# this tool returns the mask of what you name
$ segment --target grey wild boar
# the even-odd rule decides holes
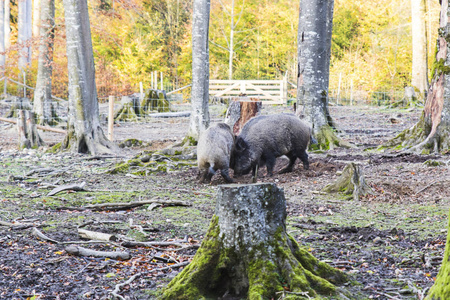
[[[206,182],[210,182],[212,177],[219,168],[222,176],[228,184],[229,183],[233,182],[229,175],[230,156],[234,142],[234,135],[230,127],[224,123],[219,123],[207,129],[199,138],[197,146],[197,154],[198,166],[201,178],[199,182],[203,183],[206,179]]]
[[[251,171],[254,177],[257,169],[257,168],[266,165],[268,175],[272,176],[276,158],[285,155],[289,158],[289,165],[279,173],[291,172],[297,158],[303,162],[304,170],[309,168],[308,156],[306,152],[311,135],[311,128],[294,114],[278,114],[274,115],[259,116],[252,119],[244,125],[240,135],[236,138],[235,145],[232,155],[231,169],[233,167],[235,176],[247,174]]]

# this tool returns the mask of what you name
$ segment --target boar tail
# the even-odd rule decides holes
[[[318,142],[311,133],[310,135],[310,144],[318,144]]]

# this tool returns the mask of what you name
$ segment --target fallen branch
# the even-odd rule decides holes
[[[166,246],[170,246],[183,247],[183,245],[179,243],[173,242],[142,242],[130,241],[126,241],[121,244],[121,245],[125,247],[147,247]]]
[[[60,242],[52,239],[48,237],[40,231],[35,227],[33,227],[32,234],[37,237],[45,241],[51,242],[57,244],[61,243]]]
[[[117,237],[113,235],[105,233],[91,231],[79,228],[78,231],[79,236],[83,238],[92,240],[109,241],[116,241],[117,239]]]
[[[67,133],[65,130],[49,127],[48,126],[36,125],[36,128],[44,131],[48,131],[65,134]],[[17,124],[17,122],[16,120],[0,117],[0,121],[6,122],[14,124]]]
[[[91,210],[95,211],[108,210],[122,210],[129,209],[144,205],[150,204],[154,204],[154,203],[162,205],[181,206],[190,206],[192,205],[184,201],[170,200],[158,200],[153,199],[149,200],[139,201],[134,202],[124,203],[106,203],[94,204],[81,207],[61,207],[57,209],[62,210]]]
[[[114,259],[127,260],[131,258],[131,256],[128,252],[108,251],[101,251],[93,250],[73,245],[72,245],[65,247],[65,251],[73,255],[80,256],[84,256],[97,257]]]
[[[415,195],[417,195],[429,188],[433,185],[437,183],[439,180],[436,180],[426,186],[420,190],[416,192],[415,191]]]
[[[65,190],[82,191],[84,191],[85,182],[80,183],[82,184],[73,184],[61,186],[56,188],[49,192],[47,196],[53,196]]]

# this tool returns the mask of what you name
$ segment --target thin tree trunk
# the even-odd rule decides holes
[[[19,68],[22,72],[29,67],[31,63],[31,25],[32,27],[31,18],[31,0],[22,0],[18,2],[18,42],[20,46],[19,53]]]
[[[41,8],[41,0],[33,0],[33,11],[32,30],[32,36],[35,37],[40,37],[40,29],[39,29],[41,22],[41,12],[40,14]]]
[[[69,102],[68,125],[68,132],[62,146],[63,149],[70,149],[75,152],[96,155],[100,153],[109,153],[117,151],[117,147],[106,138],[100,125],[99,116],[99,110],[95,78],[95,70],[90,28],[87,0],[63,0],[65,12],[69,85]]]
[[[428,88],[428,76],[427,53],[427,39],[425,15],[426,15],[426,7],[425,0],[411,0],[412,32],[412,74],[411,85],[418,90],[421,96],[422,99]]]
[[[6,62],[4,51],[5,53],[6,48],[5,47],[5,33],[3,29],[5,28],[5,17],[4,19],[5,11],[5,3],[1,0],[0,1],[0,29],[1,27],[0,34],[0,72],[4,72],[5,68],[5,60]]]
[[[334,4],[334,0],[320,0],[316,1],[300,1],[300,8],[298,34],[298,72],[297,109],[296,114],[310,124],[318,141],[318,147],[327,149],[331,148],[335,145],[343,145],[342,141],[337,138],[332,130],[334,124],[329,113],[328,106],[329,69],[331,50],[331,43],[332,23]]]
[[[208,107],[209,93],[209,53],[208,38],[209,26],[210,4],[210,0],[194,0],[193,5],[192,45],[192,83],[191,96],[192,112],[190,120],[190,126],[188,136],[195,140],[197,140],[201,132],[208,128],[210,120]]]
[[[5,48],[8,50],[11,44],[10,39],[10,31],[11,33],[10,26],[10,0],[4,0],[4,36]]]
[[[55,13],[55,7],[54,0],[40,0],[41,6],[40,12],[41,12],[40,40],[39,49],[38,68],[36,84],[34,95],[33,111],[35,112],[39,124],[50,124],[53,122],[52,117],[52,106],[51,102],[52,82],[51,80],[52,76],[53,50],[54,41]]]

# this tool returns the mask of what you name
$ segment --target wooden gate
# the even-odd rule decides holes
[[[209,92],[210,96],[219,98],[232,97],[236,97],[240,95],[244,95],[251,98],[256,98],[261,100],[262,104],[285,104],[287,101],[287,86],[286,81],[282,80],[209,80]]]

